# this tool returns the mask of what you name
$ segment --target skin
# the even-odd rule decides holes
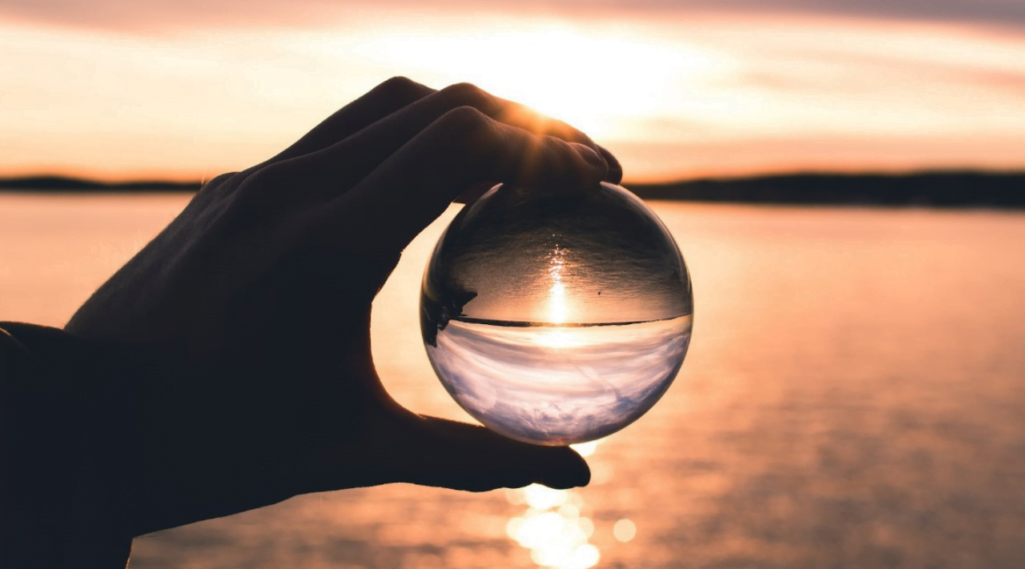
[[[65,329],[86,339],[115,346],[131,355],[130,418],[139,455],[132,477],[131,532],[137,535],[264,506],[304,493],[403,482],[475,491],[540,483],[561,489],[588,483],[590,474],[584,459],[568,448],[534,446],[510,440],[479,427],[416,414],[399,406],[384,390],[372,362],[369,331],[371,304],[408,243],[455,200],[471,200],[496,182],[530,183],[544,187],[596,185],[602,179],[618,183],[622,173],[614,157],[577,130],[464,83],[436,91],[401,77],[386,82],[342,109],[274,158],[244,171],[222,175],[205,185],[177,218],[81,306]]]

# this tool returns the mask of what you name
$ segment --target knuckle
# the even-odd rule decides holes
[[[594,145],[593,141],[588,135],[569,124],[561,120],[551,119],[551,134],[568,141],[582,143],[590,146]]]
[[[294,198],[294,192],[290,191],[295,184],[293,169],[287,165],[273,164],[255,171],[247,177],[229,197],[226,221],[231,227],[245,226],[256,220],[265,220],[282,216],[288,208],[288,201]]]
[[[285,184],[289,178],[292,169],[288,161],[282,161],[265,166],[257,170],[248,176],[243,185],[240,189],[240,193],[253,194],[258,194],[275,191],[276,188]]]
[[[473,84],[464,82],[452,85],[443,89],[444,96],[456,104],[471,106],[483,110],[490,109],[494,104],[494,98],[487,92]]]
[[[534,156],[539,166],[550,166],[561,163],[566,164],[572,164],[576,157],[576,153],[568,143],[556,137],[550,136],[537,136],[528,141],[528,151],[530,155]]]
[[[491,119],[472,106],[459,106],[447,112],[430,127],[433,146],[446,148],[450,151],[443,154],[448,161],[475,163],[475,157],[479,157],[487,153],[493,139],[494,131]]]
[[[444,127],[445,131],[455,135],[464,137],[482,131],[487,125],[489,120],[487,116],[474,107],[463,105],[452,109],[446,112],[439,120],[440,125]]]
[[[200,191],[209,192],[218,191],[218,189],[226,185],[230,180],[238,175],[238,172],[231,172],[218,175],[202,184]]]
[[[422,95],[425,90],[424,86],[404,76],[395,76],[383,82],[377,86],[375,90],[387,97],[397,99],[407,99],[416,97]]]

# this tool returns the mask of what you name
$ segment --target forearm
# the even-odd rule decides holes
[[[132,492],[132,428],[131,413],[115,357],[107,351],[59,330],[20,324],[0,323],[0,567],[125,567],[131,544],[129,508]]]

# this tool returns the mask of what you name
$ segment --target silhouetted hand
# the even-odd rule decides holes
[[[454,200],[499,182],[594,184],[604,178],[618,183],[621,172],[613,157],[575,129],[463,84],[436,91],[405,79],[391,79],[336,113],[279,156],[243,172],[223,175],[206,184],[177,218],[94,295],[74,316],[66,328],[74,334],[128,348],[138,362],[130,389],[138,459],[134,478],[132,524],[135,535],[255,508],[308,492],[402,482],[478,491],[540,482],[557,488],[586,484],[590,474],[584,460],[568,448],[540,447],[512,441],[480,427],[417,415],[397,405],[384,390],[372,364],[369,332],[371,304],[407,244]]]

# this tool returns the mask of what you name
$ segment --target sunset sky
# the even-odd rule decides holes
[[[630,180],[805,170],[908,170],[928,168],[1025,168],[1025,0],[941,0],[933,2],[866,0],[607,0],[383,2],[175,0],[0,0],[0,175],[55,173],[122,179],[141,177],[206,178],[258,162],[290,143],[328,114],[390,76],[404,75],[435,87],[466,80],[576,125],[620,155]]]

